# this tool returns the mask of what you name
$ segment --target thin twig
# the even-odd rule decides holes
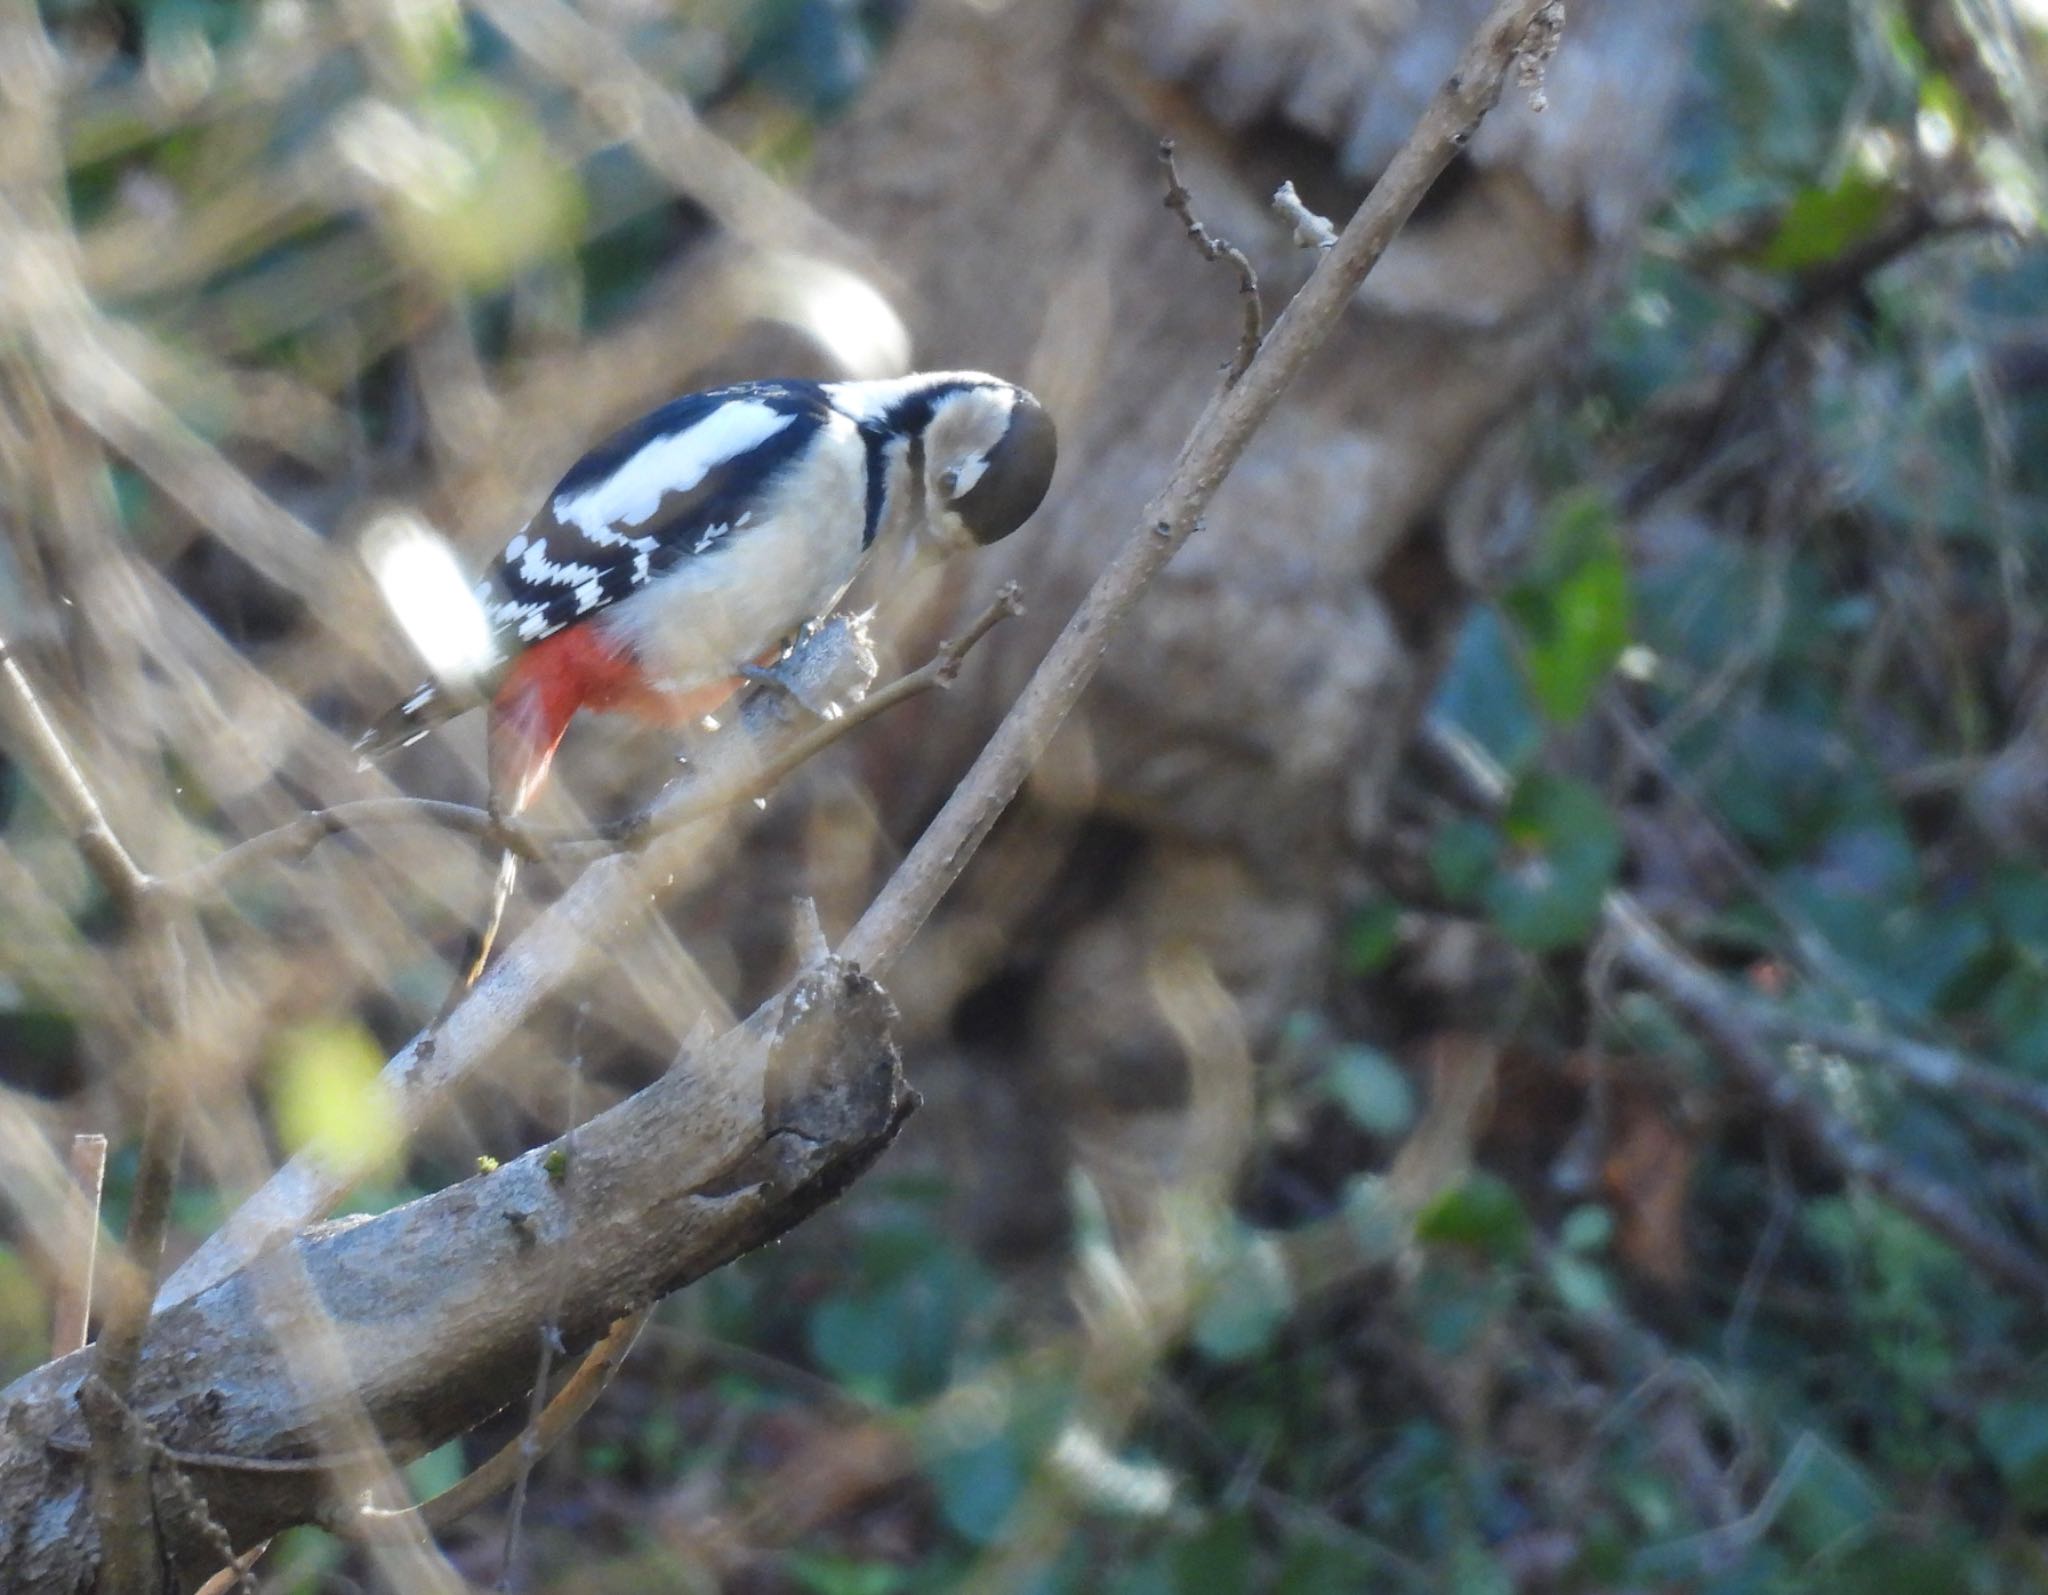
[[[1717,1001],[1762,1035],[1878,1065],[1914,1087],[1935,1092],[1955,1092],[2015,1113],[2048,1129],[2048,1086],[1955,1049],[1912,1038],[1889,1029],[1803,1013],[1784,1004],[1763,1000],[1716,976],[1694,960],[1696,979],[1718,985]],[[1794,951],[1819,969],[1807,971],[1840,986],[1837,957],[1806,918],[1784,910],[1762,872],[1714,825],[1709,831],[1743,882],[1784,924],[1794,938]],[[1505,774],[1476,744],[1444,724],[1432,721],[1424,732],[1432,749],[1463,778],[1474,800],[1496,810],[1508,796]],[[1618,730],[1645,754],[1655,759],[1668,785],[1704,820],[1713,820],[1624,707],[1610,717]]]
[[[79,1256],[65,1260],[73,1271],[61,1276],[53,1317],[51,1356],[63,1357],[81,1349],[87,1344],[107,1147],[107,1137],[96,1134],[74,1135],[68,1161],[69,1173],[82,1199]]]
[[[85,862],[125,916],[133,918],[155,883],[136,863],[114,831],[99,800],[4,638],[0,638],[0,711],[27,760],[33,779],[70,831]]]
[[[300,1477],[343,1473],[353,1467],[389,1458],[385,1448],[351,1453],[325,1452],[315,1456],[274,1458],[252,1457],[216,1451],[175,1448],[151,1436],[148,1449],[160,1459],[187,1470],[253,1477]],[[90,1454],[93,1441],[61,1434],[47,1435],[45,1442],[52,1450],[71,1455]]]
[[[1264,336],[1264,312],[1256,273],[1245,254],[1233,244],[1210,233],[1194,213],[1191,193],[1180,180],[1175,161],[1175,140],[1163,137],[1159,146],[1159,156],[1165,170],[1167,188],[1163,204],[1183,220],[1187,233],[1204,258],[1212,262],[1224,261],[1237,272],[1243,308],[1243,332],[1225,379],[1226,387],[1235,384],[1243,375],[1258,352]]]
[[[195,1595],[227,1595],[230,1590],[250,1588],[253,1569],[267,1551],[271,1542],[266,1539],[232,1560],[198,1588]]]
[[[198,1595],[227,1595],[228,1589],[252,1589],[250,1578],[262,1556],[271,1546],[267,1539],[240,1554],[199,1587]]]
[[[458,1483],[415,1506],[403,1509],[365,1508],[356,1518],[333,1525],[343,1532],[379,1533],[396,1525],[402,1519],[415,1518],[428,1529],[442,1530],[514,1484],[521,1470],[552,1449],[603,1394],[652,1315],[651,1307],[616,1321],[541,1412],[516,1437]]]
[[[1436,179],[1465,147],[1500,94],[1510,64],[1543,0],[1501,0],[1477,32],[1456,69],[1349,224],[1281,315],[1240,379],[1214,396],[1183,448],[1171,478],[1143,513],[952,796],[845,941],[840,954],[867,970],[884,970],[900,955],[1015,795],[1094,675],[1112,631],[1191,532],[1211,497],[1297,373],[1322,346],[1359,287]]]
[[[532,1471],[543,1454],[536,1436],[548,1406],[547,1387],[555,1358],[562,1350],[561,1321],[568,1276],[567,1249],[576,1244],[577,1195],[583,1185],[576,1154],[577,1131],[581,1120],[581,1088],[583,1076],[582,1032],[589,1011],[586,1005],[579,1007],[568,1068],[567,1122],[562,1141],[563,1159],[558,1176],[567,1218],[563,1242],[555,1248],[554,1283],[548,1309],[537,1334],[538,1361],[529,1400],[528,1418],[516,1443],[513,1491],[506,1518],[498,1588],[502,1595],[512,1589]]]
[[[643,66],[631,49],[576,8],[555,0],[481,0],[478,9],[536,69],[572,90],[593,122],[629,145],[649,168],[675,190],[697,202],[734,235],[763,248],[798,248],[850,263],[866,260],[868,252],[788,188],[772,179],[698,119],[687,97],[669,91]]]
[[[271,861],[300,859],[322,840],[340,834],[399,825],[431,824],[509,846],[533,846],[523,828],[498,822],[486,809],[459,803],[412,797],[362,799],[306,812],[279,826],[245,840],[166,882],[169,889],[190,900],[203,901],[216,896],[235,877],[254,866]]]
[[[1988,1277],[2031,1299],[2037,1308],[2048,1307],[2048,1262],[1988,1226],[1951,1188],[1918,1173],[1813,1093],[1802,1088],[1784,1062],[1737,1010],[1724,1004],[1711,976],[1703,986],[1695,969],[1633,901],[1611,893],[1606,918],[1622,940],[1620,956],[1626,965],[1690,1020],[1768,1108],[1846,1174],[1862,1180],[1891,1205],[1949,1243]]]
[[[1686,479],[1701,463],[1714,459],[1734,436],[1745,405],[1764,388],[1777,359],[1801,330],[1861,292],[1871,278],[1927,243],[1949,237],[2010,229],[2010,222],[1993,207],[1982,203],[1947,207],[1921,194],[1905,195],[1895,214],[1844,253],[1800,274],[1783,303],[1762,317],[1743,356],[1720,382],[1713,398],[1689,417],[1661,460],[1654,463],[1626,494],[1626,507],[1637,510]]]
[[[655,837],[765,792],[855,729],[913,697],[952,685],[970,652],[1003,620],[1025,614],[1018,585],[1013,581],[1001,587],[991,602],[956,638],[945,640],[922,666],[873,691],[834,719],[824,720],[759,765],[734,770],[717,779],[700,783],[685,781],[672,786],[647,809],[604,829],[602,840],[629,848],[643,847]]]
[[[1530,109],[1539,115],[1548,109],[1546,72],[1562,40],[1566,18],[1566,10],[1562,0],[1551,0],[1534,17],[1515,58],[1513,70],[1517,86],[1527,94]]]
[[[127,1287],[113,1294],[94,1353],[96,1379],[112,1398],[95,1429],[95,1473],[107,1587],[119,1594],[152,1588],[155,1539],[148,1459],[129,1427],[110,1416],[125,1402],[135,1374],[166,1234],[183,1136],[179,1083],[166,1071],[149,1080],[125,1251],[131,1268]],[[153,955],[164,1028],[176,1034],[186,1029],[182,962],[175,925],[153,913],[157,883],[138,866],[106,818],[105,809],[5,641],[0,637],[0,688],[4,688],[6,718],[25,747],[40,787],[70,826],[82,855],[139,936],[139,955]]]
[[[177,1168],[184,1145],[183,1084],[169,1069],[154,1073],[148,1083],[125,1245],[128,1287],[113,1297],[94,1348],[94,1382],[111,1398],[105,1407],[86,1411],[99,1445],[94,1461],[100,1487],[98,1508],[107,1587],[117,1595],[155,1589],[156,1530],[148,1458],[135,1442],[133,1425],[114,1421],[108,1414],[125,1406],[134,1382],[151,1313],[151,1300],[168,1232]],[[189,1032],[182,953],[175,924],[167,920],[152,926],[158,954],[153,974],[160,990],[163,1028],[174,1037]]]

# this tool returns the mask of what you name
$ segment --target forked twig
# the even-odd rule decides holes
[[[367,1507],[354,1517],[332,1525],[341,1532],[368,1535],[389,1532],[410,1520],[434,1530],[442,1529],[515,1484],[520,1472],[554,1447],[602,1395],[653,1313],[650,1307],[616,1321],[606,1335],[589,1351],[570,1378],[522,1432],[456,1484],[414,1507],[393,1510]]]
[[[1227,262],[1238,275],[1244,323],[1237,350],[1227,370],[1225,386],[1234,385],[1250,366],[1264,339],[1264,315],[1257,274],[1242,250],[1209,232],[1194,213],[1191,193],[1180,180],[1175,160],[1175,142],[1171,137],[1160,140],[1159,154],[1168,182],[1163,204],[1181,218],[1192,241],[1206,260]]]

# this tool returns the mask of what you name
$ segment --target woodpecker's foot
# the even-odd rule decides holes
[[[838,703],[823,699],[783,673],[780,666],[764,667],[751,663],[745,663],[736,667],[735,674],[745,681],[772,692],[816,718],[826,720],[838,718],[841,711]]]
[[[545,856],[543,847],[517,815],[505,811],[494,801],[489,804],[489,823],[481,838],[485,846],[515,855],[524,862],[538,862]]]

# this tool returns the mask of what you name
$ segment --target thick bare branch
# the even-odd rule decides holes
[[[326,1515],[330,1478],[318,1467],[250,1468],[245,1463],[318,1457],[332,1414],[297,1378],[265,1290],[268,1270],[302,1268],[315,1309],[346,1339],[351,1388],[331,1396],[361,1410],[397,1458],[416,1455],[464,1431],[515,1397],[532,1377],[533,1333],[560,1288],[562,1341],[572,1351],[593,1344],[620,1318],[778,1234],[836,1196],[883,1150],[913,1104],[888,1034],[894,1010],[872,981],[837,963],[807,973],[754,1017],[656,1083],[560,1140],[471,1180],[382,1215],[325,1226],[155,1317],[129,1402],[155,1440],[183,1457],[235,1459],[218,1473],[199,1464],[183,1470],[237,1546]],[[61,1592],[93,1589],[98,1550],[80,1458],[45,1437],[76,1435],[75,1394],[92,1363],[85,1353],[42,1367],[0,1395],[0,1518],[18,1529],[0,1541],[0,1588]],[[164,1493],[167,1548],[189,1588],[219,1565],[213,1544],[182,1522]],[[574,1159],[573,1179],[560,1179],[561,1158]]]
[[[706,843],[713,820],[703,817],[661,829],[638,852],[618,851],[598,858],[505,950],[440,1024],[418,1035],[388,1063],[382,1080],[405,1124],[417,1124],[443,1091],[492,1058],[552,993],[562,988],[683,876]],[[222,1279],[273,1239],[325,1214],[361,1171],[301,1154],[286,1164],[172,1275],[158,1301],[166,1306]],[[811,716],[771,692],[753,695],[721,734],[707,741],[688,778],[673,785],[667,801],[681,806],[693,792],[752,792],[762,770],[819,730]],[[822,628],[781,667],[804,696],[819,701],[849,698],[874,677],[875,659],[853,627],[839,620]]]

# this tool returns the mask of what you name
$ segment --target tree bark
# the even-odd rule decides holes
[[[659,1081],[551,1145],[385,1214],[322,1225],[152,1319],[131,1400],[155,1439],[184,1461],[158,1456],[154,1474],[161,1551],[186,1589],[213,1573],[220,1558],[168,1477],[174,1465],[237,1547],[260,1541],[295,1523],[346,1520],[350,1459],[329,1454],[342,1427],[367,1429],[399,1463],[463,1433],[522,1393],[533,1377],[536,1326],[552,1325],[572,1354],[599,1339],[611,1322],[777,1236],[835,1197],[885,1149],[914,1103],[889,1034],[895,1011],[874,982],[833,961],[800,978],[777,1002]],[[93,1590],[100,1561],[86,1455],[62,1440],[85,1435],[77,1406],[90,1351],[51,1362],[0,1393],[0,1589],[57,1593]],[[252,1470],[199,1461],[194,1453],[257,1460]],[[261,1468],[262,1459],[306,1459],[305,1467]]]

